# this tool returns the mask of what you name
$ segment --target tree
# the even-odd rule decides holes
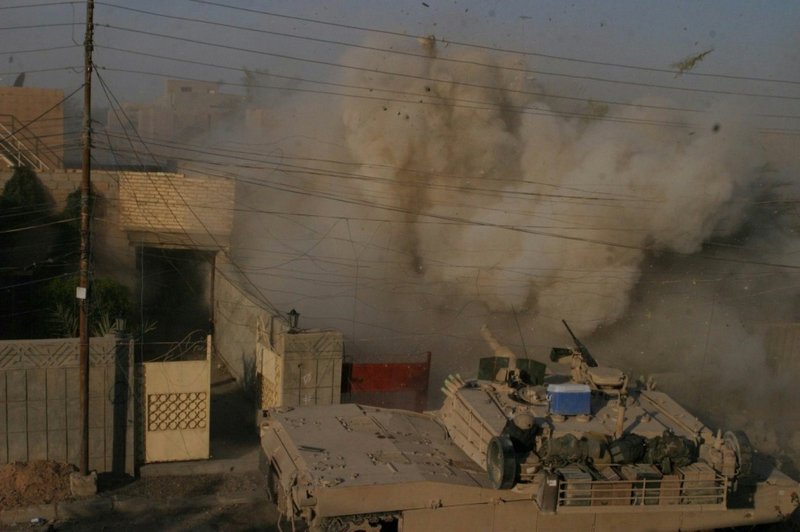
[[[37,283],[43,278],[53,274],[52,266],[52,247],[57,230],[51,223],[55,220],[52,200],[32,169],[22,166],[15,168],[11,177],[6,183],[0,196],[0,313],[3,317],[3,338],[16,338],[28,336],[34,332],[36,323],[33,314],[36,310],[30,306],[30,295]]]
[[[53,203],[45,189],[32,169],[25,166],[15,167],[11,177],[6,183],[0,196],[0,227],[1,235],[10,235],[14,229],[18,229],[36,223],[46,223],[52,215]],[[0,249],[8,250],[12,247],[7,241]],[[13,241],[14,236],[5,239]]]

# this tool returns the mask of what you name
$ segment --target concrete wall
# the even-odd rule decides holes
[[[240,275],[224,256],[217,256],[214,296],[214,348],[242,387],[256,398],[260,409],[281,405],[331,404],[340,402],[343,349],[343,334],[333,330],[302,330],[290,333],[285,319],[272,313],[265,304],[244,289],[249,284],[241,280]]]
[[[341,332],[332,330],[306,330],[291,333],[285,332],[278,334],[274,342],[277,361],[260,360],[263,376],[275,362],[283,366],[276,372],[281,376],[274,382],[279,392],[279,405],[290,406],[299,406],[337,404],[341,402],[341,388],[343,349],[343,336]],[[273,395],[265,384],[265,396]]]
[[[92,232],[93,251],[96,275],[112,277],[133,287],[136,273],[136,246],[214,249],[228,245],[233,222],[233,208],[235,189],[233,181],[207,176],[152,172],[132,172],[93,170],[92,175],[92,188],[97,195]],[[81,170],[62,170],[51,172],[37,172],[38,177],[52,198],[55,212],[63,210],[69,194],[79,189],[82,176]],[[14,173],[9,170],[0,171],[0,190]]]
[[[233,206],[235,194],[235,183],[231,180],[199,175],[161,173],[121,172],[119,182],[119,223],[136,241],[136,234],[156,239],[148,245],[162,245],[181,246],[203,249],[217,249],[228,245],[233,222]]]
[[[256,346],[258,323],[271,323],[271,313],[253,297],[239,287],[243,284],[237,283],[238,275],[223,256],[218,255],[214,286],[213,316],[214,320],[214,348],[225,362],[232,374],[246,391],[251,393],[255,391],[256,380]]]
[[[235,186],[233,180],[195,174],[184,174],[160,172],[141,172],[92,170],[92,189],[106,201],[108,218],[104,222],[117,224],[127,231],[140,231],[170,233],[191,233],[199,235],[212,234],[227,239],[232,229]],[[53,199],[57,211],[64,208],[68,194],[80,189],[82,170],[61,170],[50,172],[37,172],[38,177]],[[0,189],[4,186],[13,174],[11,170],[0,171]]]
[[[0,341],[0,463],[48,459],[78,464],[80,449],[80,426],[78,338],[65,339]],[[112,471],[133,473],[133,405],[130,397],[131,353],[127,342],[118,343],[114,336],[90,339],[89,435],[89,467],[100,472]]]

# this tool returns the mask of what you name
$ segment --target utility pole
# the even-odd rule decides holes
[[[89,296],[88,282],[89,278],[90,216],[91,174],[91,97],[93,37],[93,20],[94,0],[86,0],[86,22],[84,48],[84,91],[82,145],[82,168],[80,214],[80,276],[76,296],[79,302],[79,332],[80,340],[79,361],[81,429],[80,461],[79,466],[81,475],[88,475],[89,471],[89,332],[88,310]]]

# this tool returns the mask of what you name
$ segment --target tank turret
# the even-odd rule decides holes
[[[666,394],[655,390],[652,383],[631,385],[627,376],[619,369],[602,366],[564,322],[575,346],[552,348],[549,360],[569,367],[569,372],[549,372],[536,382],[506,379],[504,372],[479,371],[478,379],[466,381],[459,376],[449,376],[443,389],[446,399],[438,414],[456,444],[486,470],[491,484],[498,489],[520,489],[529,484],[536,488],[539,506],[556,509],[572,506],[622,506],[631,511],[638,506],[706,506],[724,510],[745,491],[751,491],[754,478],[754,451],[746,435],[741,430],[715,433]],[[504,356],[481,360],[481,368],[504,366]],[[783,511],[792,511],[796,503],[791,490],[785,492]],[[495,353],[498,344],[488,331],[482,333]],[[542,482],[558,482],[559,490],[543,489]],[[762,481],[774,468],[767,467],[761,473]],[[514,358],[517,364],[531,365],[529,360]],[[525,419],[522,430],[515,420]],[[647,496],[637,496],[640,487]],[[780,474],[791,486],[795,483]],[[557,497],[554,501],[542,497]]]

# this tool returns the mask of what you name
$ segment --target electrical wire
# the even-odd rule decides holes
[[[0,286],[0,291],[23,286],[28,286],[48,282],[54,279],[62,278],[77,275],[78,271],[72,272],[64,273],[44,278],[2,286]]]
[[[32,49],[12,50],[6,50],[0,51],[0,55],[17,55],[33,53],[46,52],[58,51],[63,50],[69,50],[77,48],[80,48],[80,45],[71,44],[71,45],[56,46],[41,48]]]
[[[68,218],[66,219],[58,220],[56,221],[38,224],[31,226],[16,228],[4,230],[0,230],[0,234],[7,234],[20,232],[56,225],[73,222],[79,219],[77,218]]]
[[[48,68],[34,69],[30,69],[14,71],[8,71],[0,72],[0,76],[9,76],[23,74],[41,73],[50,72],[64,71],[65,70],[75,72],[77,72],[83,67],[75,65],[77,66],[68,66]]]
[[[35,29],[35,30],[55,27],[76,26],[82,24],[75,22],[70,22],[66,23],[55,23],[37,24],[14,26],[10,26],[0,27],[0,31],[28,30]]]
[[[595,194],[590,196],[584,195],[561,194],[540,192],[530,192],[498,188],[494,189],[470,186],[459,184],[453,185],[441,184],[429,181],[410,179],[399,181],[386,177],[374,175],[328,170],[320,168],[294,165],[277,161],[273,162],[252,158],[246,158],[242,155],[218,156],[236,160],[263,163],[263,165],[247,165],[237,164],[231,161],[214,162],[210,161],[201,161],[195,158],[170,155],[171,159],[182,161],[198,163],[209,166],[236,167],[252,170],[272,170],[279,169],[288,174],[325,177],[338,177],[374,183],[380,182],[397,186],[412,188],[424,187],[428,189],[494,194],[501,194],[505,197],[509,196],[523,198],[532,197],[565,200],[574,200],[582,202],[595,201],[648,203],[654,201],[643,197]],[[503,184],[531,184],[540,185],[540,183],[505,178],[496,180]],[[200,154],[211,152],[190,148],[182,148],[180,150]],[[467,180],[467,177],[445,176],[450,180]],[[151,146],[169,146],[150,141]],[[109,132],[108,136],[115,138],[123,137]],[[440,174],[432,174],[431,177],[445,177]],[[482,178],[488,182],[496,181],[490,178]]]
[[[447,39],[442,42],[447,44],[494,52],[499,52],[525,56],[540,57],[548,59],[592,65],[670,74],[674,76],[678,70],[603,61],[599,61],[549,54],[491,46]],[[299,21],[352,30],[374,33],[416,40],[417,36],[406,33],[333,22],[305,17],[287,15],[273,12],[220,3],[208,0],[188,0],[194,2],[249,13],[265,15],[272,17]],[[800,81],[726,74],[700,73],[691,71],[680,73],[684,76],[730,79],[800,85]]]
[[[481,227],[500,229],[551,238],[582,242],[611,247],[643,251],[650,251],[649,246],[641,246],[628,244],[601,239],[596,239],[521,227],[516,225],[474,221],[462,217],[439,214],[431,212],[416,212],[409,209],[388,204],[380,204],[364,201],[354,198],[341,197],[327,193],[304,190],[298,186],[270,184],[263,184],[264,187],[278,191],[287,192],[298,195],[332,200],[338,202],[363,207],[375,208],[389,212],[410,215],[424,219],[431,219]],[[800,269],[800,265],[795,267]]]
[[[200,40],[138,29],[119,26],[112,24],[107,23],[96,25],[99,27],[172,40],[216,48],[249,53],[325,66],[331,66],[343,69],[367,72],[371,74],[382,74],[392,76],[415,78],[431,81],[445,82],[447,80],[439,80],[395,72],[360,67],[316,59],[303,58],[295,56]],[[588,81],[593,81],[641,87],[662,89],[690,93],[714,94],[795,101],[800,100],[800,96],[781,95],[725,90],[682,87],[654,83],[617,80],[596,76],[560,73],[517,67],[494,65],[491,68],[521,73],[527,75],[543,75]]]
[[[239,267],[230,255],[218,241],[212,232],[208,228],[192,207],[183,196],[180,190],[170,181],[168,181],[175,191],[182,202],[200,224],[217,246],[218,250],[223,252],[226,256],[231,264],[242,273]],[[102,86],[111,105],[116,105],[119,112],[126,118],[126,122],[130,125],[131,123],[130,119],[125,112],[119,101],[107,85],[97,69],[94,70]],[[245,281],[252,286],[260,297],[260,300],[277,315],[283,315],[269,300],[259,287],[252,283],[247,276],[242,274]],[[166,199],[162,197],[162,201],[166,204],[180,226],[182,226],[180,220],[171,209]],[[183,228],[184,232],[191,240],[191,235]],[[225,276],[225,272],[215,270],[221,275]]]
[[[260,88],[299,93],[317,94],[383,102],[391,101],[404,104],[431,106],[444,106],[496,113],[498,108],[493,102],[475,101],[475,105],[453,104],[436,101],[404,100],[392,100],[388,98],[373,96],[348,94],[328,91],[309,89],[259,85]],[[584,113],[570,112],[561,112],[507,105],[504,109],[522,114],[540,116],[572,117],[625,124],[670,127],[686,129],[693,126],[682,122],[673,122],[669,121],[605,116]],[[172,79],[199,82],[208,82],[208,80],[140,70],[98,66],[99,69],[111,72],[118,72],[141,75],[148,75]],[[244,87],[248,84],[227,82],[226,85]]]
[[[696,113],[704,113],[704,110],[681,107],[624,102],[618,101],[548,94],[543,92],[521,90],[495,87],[462,81],[443,81],[442,82],[489,91],[534,96],[542,98],[561,99],[585,103],[589,101],[596,104],[613,105],[626,107]],[[402,95],[406,96],[445,99],[429,92],[411,92],[325,81],[312,80],[307,78],[281,75],[271,72],[267,75],[272,78],[358,90]],[[179,58],[99,44],[96,48],[165,60],[238,72],[243,72],[243,68],[213,63]],[[452,98],[447,98],[447,102],[458,102],[463,100]],[[785,115],[762,115],[770,117],[785,117]],[[274,88],[260,86],[256,84],[254,88]],[[594,118],[596,115],[583,114]],[[800,116],[790,116],[790,118],[800,118]],[[241,86],[250,86],[246,83]],[[488,104],[493,102],[480,102]],[[438,80],[427,80],[433,82]]]
[[[79,91],[83,89],[84,84],[81,84],[80,86],[68,95],[63,98],[58,102],[50,107],[40,114],[24,124],[20,127],[12,131],[7,135],[0,139],[0,144],[5,143],[8,139],[12,137],[36,123],[45,116],[63,104],[68,99]]]
[[[12,5],[0,6],[0,11],[4,10],[21,9],[47,7],[62,5],[68,5],[81,4],[85,3],[85,0],[61,0],[63,1],[58,1],[35,4],[17,5],[16,6]]]

